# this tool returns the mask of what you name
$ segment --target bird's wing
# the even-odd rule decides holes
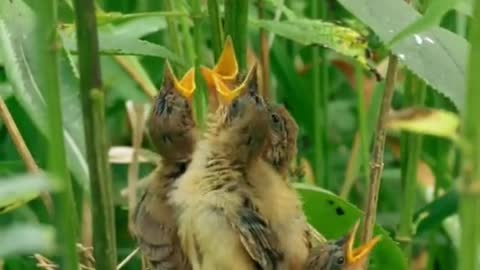
[[[258,265],[261,270],[273,270],[277,269],[278,262],[281,258],[281,255],[276,248],[276,239],[269,227],[267,223],[254,208],[243,206],[237,211],[236,218],[232,219],[232,225],[239,233],[240,239],[243,245],[250,256]]]
[[[174,222],[174,218],[171,211],[166,204],[162,203],[153,193],[146,193],[140,201],[135,214],[135,231],[140,249],[144,255],[151,263],[155,269],[176,269],[185,263],[176,233],[176,227]]]

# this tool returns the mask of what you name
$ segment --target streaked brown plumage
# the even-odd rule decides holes
[[[256,203],[257,199],[251,183],[246,179],[251,166],[259,160],[268,130],[268,114],[264,102],[256,93],[257,89],[255,69],[252,69],[241,86],[231,92],[220,80],[216,79],[217,89],[221,104],[214,115],[210,117],[206,135],[197,147],[191,164],[185,173],[176,183],[177,189],[171,193],[171,200],[177,207],[178,215],[179,233],[183,247],[192,263],[193,270],[229,270],[278,269],[277,264],[280,258],[275,248],[277,239],[271,231],[268,223],[260,214]]]
[[[354,226],[353,230],[340,240],[327,242],[312,249],[307,260],[304,270],[361,270],[369,254],[381,238],[378,236],[369,241],[357,249],[353,249],[354,242],[359,223],[358,221]]]
[[[184,173],[190,161],[196,139],[196,129],[192,114],[190,99],[195,87],[193,83],[193,70],[189,71],[180,82],[177,81],[167,61],[162,90],[155,100],[153,109],[148,124],[151,139],[162,159],[160,166],[156,170],[155,176],[149,184],[137,207],[135,215],[135,232],[141,251],[151,264],[154,270],[186,270],[191,269],[190,265],[180,246],[173,209],[166,198],[171,191],[173,183]]]
[[[297,153],[297,144],[296,142],[298,134],[298,126],[293,118],[285,107],[281,106],[272,106],[270,120],[270,137],[265,148],[263,155],[264,160],[271,164],[274,168],[282,177],[286,181],[288,181],[288,167]]]
[[[278,262],[277,269],[302,269],[310,247],[310,237],[307,223],[302,211],[301,204],[297,197],[295,192],[287,183],[288,165],[296,154],[296,140],[298,128],[295,122],[286,109],[280,106],[269,106],[270,111],[269,128],[269,134],[265,148],[262,154],[262,158],[248,172],[249,183],[255,188],[251,191],[257,194],[255,202],[261,215],[265,217],[275,235],[282,237],[275,248],[282,254],[282,260]],[[235,59],[233,49],[227,40],[224,53],[222,53],[222,62],[231,64],[226,65],[222,73],[216,77],[229,86],[235,83],[243,77],[237,72]],[[211,72],[207,69],[202,74],[207,82],[212,82],[216,72]],[[222,75],[228,73],[228,78]],[[214,90],[219,87],[209,87]]]
[[[287,180],[288,165],[296,154],[296,147],[297,125],[286,109],[281,106],[277,107],[271,107],[269,125],[269,137],[266,146],[262,155],[262,160],[256,163],[249,172],[249,179],[253,186],[258,198],[257,204],[260,212],[269,223],[272,231],[278,238],[278,244],[277,248],[283,257],[278,269],[298,270],[302,270],[311,246],[310,237],[307,222],[303,212],[301,202],[298,197],[296,192],[290,185]]]

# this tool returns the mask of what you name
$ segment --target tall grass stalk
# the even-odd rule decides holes
[[[245,70],[247,61],[247,38],[248,30],[247,32],[248,22],[248,9],[249,1],[229,0],[225,0],[225,32],[226,36],[231,36],[234,46],[240,70]]]
[[[201,10],[200,1],[196,0],[191,0],[191,7],[192,9],[191,14],[194,24],[193,30],[194,34],[193,41],[194,53],[194,57],[193,61],[194,63],[197,76],[195,77],[197,89],[196,88],[194,99],[195,110],[197,123],[204,123],[207,109],[207,95],[205,86],[201,78],[199,69],[201,64],[203,63],[202,42],[203,42],[201,26],[202,26],[202,17]]]
[[[174,20],[177,18],[166,17],[167,25],[168,38],[169,42],[168,41],[169,46],[172,50],[177,56],[184,56],[183,51],[182,45],[180,39],[177,22]],[[164,3],[164,7],[165,11],[170,12],[168,11],[174,12],[175,2],[176,1],[170,0],[165,0]],[[179,71],[178,67],[175,63],[171,63],[174,70],[177,72]]]
[[[327,127],[328,116],[327,111],[328,78],[328,67],[325,53],[325,49],[314,46],[312,47],[313,75],[313,100],[314,112],[312,118],[314,129],[313,135],[314,155],[314,171],[317,184],[325,188],[329,188],[328,160]],[[319,18],[326,19],[327,4],[326,1],[311,0],[312,19]]]
[[[224,37],[221,19],[218,2],[217,0],[207,0],[208,10],[208,16],[210,20],[212,39],[212,45],[215,59],[219,59],[222,49],[223,45]]]
[[[372,238],[374,226],[375,224],[377,211],[378,197],[383,169],[383,161],[386,133],[386,121],[391,107],[391,103],[394,91],[397,70],[398,60],[397,56],[391,55],[389,58],[386,79],[385,88],[382,99],[379,116],[378,116],[374,143],[373,147],[368,189],[368,194],[365,209],[365,219],[362,234],[362,242],[365,243]]]
[[[261,92],[265,98],[270,99],[271,95],[270,91],[271,91],[269,84],[270,82],[270,60],[269,55],[270,49],[269,51],[268,36],[266,29],[260,29],[259,37],[260,57],[262,80]],[[258,15],[260,19],[265,19],[265,10],[264,6],[265,4],[263,0],[257,0],[258,10]]]
[[[60,264],[62,269],[73,270],[77,270],[78,266],[78,259],[76,251],[77,230],[75,225],[77,221],[77,217],[74,204],[71,179],[67,166],[63,133],[61,103],[60,95],[58,71],[58,48],[59,40],[57,34],[57,1],[53,0],[45,1],[33,1],[34,9],[38,13],[35,32],[38,62],[43,66],[37,68],[42,71],[38,79],[38,85],[46,94],[49,129],[48,140],[49,145],[48,166],[52,177],[63,190],[53,195],[54,211],[55,211],[54,218],[57,229],[57,244],[59,249],[61,260]]]
[[[480,251],[480,167],[480,126],[478,120],[480,113],[480,77],[478,76],[480,73],[480,1],[476,0],[474,5],[470,38],[471,46],[469,58],[469,69],[467,81],[467,89],[466,93],[463,135],[466,144],[463,154],[463,178],[461,188],[462,195],[460,201],[460,207],[459,211],[462,225],[461,236],[461,244],[458,256],[458,266],[459,270],[480,270],[480,261],[479,257]]]
[[[366,100],[365,102],[364,83],[364,78],[363,74],[362,69],[359,64],[356,64],[355,69],[355,78],[358,98],[357,99],[358,116],[359,130],[360,152],[360,163],[363,170],[364,179],[366,184],[369,178],[370,172],[369,162],[370,160],[370,152],[369,148],[370,144],[370,137],[368,133],[367,122],[367,116],[368,108]]]
[[[407,260],[411,257],[412,247],[411,243],[414,232],[413,230],[414,224],[412,224],[415,207],[415,202],[417,187],[417,173],[420,156],[422,149],[422,136],[420,135],[406,132],[401,135],[401,175],[403,190],[403,206],[400,215],[400,222],[397,235],[397,238],[400,242],[406,258]],[[406,104],[408,106],[415,106],[422,105],[424,101],[426,90],[426,85],[417,77],[411,73],[408,73],[404,89]]]
[[[94,253],[96,269],[116,270],[116,247],[112,185],[107,155],[107,144],[104,99],[105,94],[102,88],[95,10],[93,0],[74,0],[77,35],[77,40],[79,57],[80,87],[87,153],[87,158],[89,167],[92,210],[93,238]]]

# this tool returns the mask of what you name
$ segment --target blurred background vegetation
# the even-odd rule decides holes
[[[287,107],[300,125],[298,157],[291,166],[291,179],[302,197],[309,222],[329,240],[346,233],[367,207],[370,217],[376,217],[375,233],[386,235],[373,253],[369,269],[442,269],[480,270],[480,123],[480,1],[470,0],[244,0],[98,0],[90,7],[92,1],[46,0],[0,0],[0,233],[0,269],[77,269],[77,259],[84,269],[114,269],[117,263],[123,269],[144,269],[131,232],[131,213],[158,159],[145,133],[144,123],[161,82],[165,60],[169,59],[178,75],[193,65],[213,66],[220,53],[225,36],[231,35],[242,70],[255,60],[261,64],[262,90],[265,96]],[[204,83],[198,73],[194,112],[200,124],[204,121],[207,108]],[[95,24],[95,17],[97,25],[101,72],[96,72]]]

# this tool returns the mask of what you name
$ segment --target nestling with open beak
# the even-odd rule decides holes
[[[160,166],[156,170],[155,175],[137,206],[135,214],[135,233],[141,250],[152,266],[154,270],[186,270],[191,269],[190,265],[180,246],[173,209],[166,198],[171,191],[173,183],[183,174],[190,162],[196,139],[196,128],[192,113],[191,100],[195,88],[194,79],[194,70],[190,69],[180,81],[176,79],[168,62],[166,62],[163,84],[163,88],[155,100],[153,109],[148,122],[149,133],[158,153],[162,158]]]
[[[278,263],[277,269],[302,269],[311,247],[310,232],[299,200],[296,193],[287,183],[288,166],[296,154],[296,140],[298,128],[295,122],[286,109],[281,106],[276,107],[269,105],[268,137],[266,145],[262,153],[262,160],[258,161],[248,172],[248,181],[254,187],[253,192],[258,195],[256,203],[261,214],[269,223],[275,235],[280,235],[284,239],[279,239],[277,248],[283,257]],[[231,91],[226,83],[235,83],[234,75],[240,79],[237,70],[231,68],[228,73],[230,76],[225,84],[225,78],[221,76],[214,77],[215,73],[201,73],[207,82],[213,78],[217,81],[214,89],[220,93],[227,93]],[[227,39],[223,56],[228,55],[230,51],[233,57],[226,58],[235,63],[226,66],[233,67],[237,66],[233,51],[230,47]],[[249,89],[254,95],[258,95],[258,89]]]
[[[248,177],[249,181],[252,185],[257,198],[256,203],[261,214],[269,223],[273,233],[278,236],[278,243],[276,248],[282,256],[277,269],[302,270],[308,256],[311,245],[311,241],[309,227],[303,212],[301,202],[298,197],[296,191],[292,188],[287,180],[287,175],[288,165],[295,155],[296,149],[296,140],[291,138],[296,138],[296,125],[293,119],[283,107],[274,108],[270,111],[269,130],[269,137],[267,140],[267,144],[262,154],[262,160],[257,161],[248,173]]]
[[[381,240],[381,236],[376,236],[365,244],[356,249],[353,248],[355,237],[359,224],[357,221],[352,231],[343,238],[337,241],[328,242],[322,245],[315,247],[311,251],[304,270],[361,270],[369,254],[373,249],[377,243]]]
[[[215,77],[221,81],[229,87],[231,87],[236,84],[241,82],[237,82],[239,70],[232,41],[229,35],[225,40],[223,50],[214,68],[213,69],[203,66],[200,69],[209,91],[209,106],[210,112],[214,112],[218,106],[218,97],[215,82]]]
[[[268,223],[260,214],[255,203],[257,199],[250,183],[247,178],[247,173],[260,157],[268,130],[268,112],[262,98],[255,94],[256,88],[255,68],[252,68],[240,86],[233,90],[228,89],[221,80],[215,77],[220,104],[216,112],[210,117],[205,137],[197,146],[191,164],[185,173],[176,183],[176,190],[171,193],[171,202],[176,206],[180,237],[183,248],[188,255],[194,270],[231,270],[276,269],[280,256],[276,249],[276,237],[271,231]]]

